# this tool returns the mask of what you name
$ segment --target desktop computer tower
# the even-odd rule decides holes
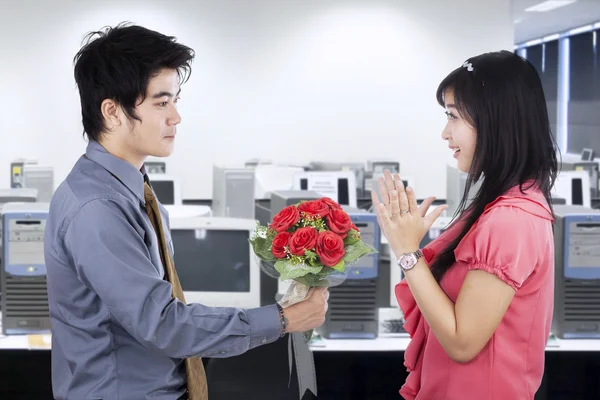
[[[10,203],[27,203],[36,202],[37,198],[37,189],[15,188],[13,189],[4,189],[0,190],[0,271],[2,268],[3,257],[2,248],[3,248],[2,231],[1,215],[5,204]],[[2,279],[2,273],[0,273],[0,299],[2,295],[1,283]]]
[[[44,259],[44,234],[48,213],[49,203],[9,203],[4,206],[2,217],[3,233],[3,261],[1,273],[2,297],[2,331],[5,335],[49,332],[51,328],[49,310],[46,279],[46,269]]]
[[[320,334],[329,339],[375,339],[378,335],[379,317],[377,299],[377,294],[379,286],[379,253],[374,253],[359,259],[357,263],[348,268],[348,277],[342,284],[329,288],[329,305],[325,322],[318,330]],[[379,250],[381,239],[381,235],[376,215],[362,210],[343,207],[360,231],[362,240]]]
[[[552,331],[558,338],[573,339],[579,338],[592,339],[600,339],[600,211],[580,206],[555,206],[554,210],[556,215],[554,230],[555,254],[555,299]]]
[[[54,192],[54,173],[53,168],[49,166],[45,166],[29,164],[24,164],[22,171],[23,171],[22,180],[23,187],[37,189],[38,193],[37,197],[37,201],[42,202],[50,202],[52,196]]]
[[[584,171],[588,172],[590,180],[590,188],[591,198],[596,198],[600,197],[599,178],[599,162],[587,161],[589,162],[580,162],[572,164],[575,171]]]
[[[10,188],[17,189],[23,187],[23,177],[22,179],[23,172],[22,172],[25,161],[23,160],[16,160],[11,163],[10,168]]]
[[[307,201],[319,199],[324,197],[318,193],[314,191],[302,190],[287,190],[285,191],[276,191],[271,194],[271,219],[285,207],[291,205],[296,204],[302,201]]]
[[[270,223],[271,217],[271,203],[270,199],[255,199],[255,218],[261,225],[266,226]]]
[[[17,159],[12,161],[10,165],[10,188],[17,189],[25,187],[23,179],[23,167],[26,165],[35,165],[38,163],[36,159],[29,160],[21,158],[23,159]]]
[[[213,190],[212,211],[214,216],[219,217],[224,217],[248,219],[255,219],[255,173],[253,169],[237,168],[231,168],[215,165],[213,168]]]

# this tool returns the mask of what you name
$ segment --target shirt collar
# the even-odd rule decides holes
[[[147,178],[144,166],[141,170],[137,170],[132,164],[109,153],[102,145],[95,141],[90,140],[86,149],[86,154],[87,158],[97,163],[109,172],[125,185],[143,204],[145,204],[144,195],[144,183]]]
[[[521,191],[521,187],[518,185],[510,189],[503,195],[499,197],[494,201],[487,205],[485,211],[486,211],[496,206],[510,206],[519,208],[538,217],[550,220],[555,220],[549,205],[539,187],[532,179],[523,184],[523,192]]]

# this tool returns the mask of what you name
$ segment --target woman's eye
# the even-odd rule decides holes
[[[451,113],[447,111],[445,113],[447,117],[448,120],[452,120],[457,118]]]

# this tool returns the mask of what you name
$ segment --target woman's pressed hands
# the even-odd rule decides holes
[[[417,204],[415,192],[411,187],[405,188],[399,174],[393,174],[386,170],[383,177],[378,180],[380,199],[375,191],[372,191],[372,199],[380,227],[396,257],[406,253],[413,252],[419,249],[420,242],[435,221],[448,207],[447,205],[439,206],[428,214],[426,213],[436,197],[430,197],[424,200],[419,208]]]

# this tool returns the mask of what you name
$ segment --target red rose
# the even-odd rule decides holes
[[[338,235],[330,231],[322,231],[317,238],[316,251],[323,265],[330,267],[337,265],[345,255],[344,244],[343,239]]]
[[[314,200],[310,201],[304,202],[298,206],[298,210],[312,216],[317,216],[324,217],[329,214],[330,210],[329,206],[324,202],[320,200]]]
[[[297,207],[293,205],[291,205],[282,209],[278,214],[274,216],[273,220],[270,225],[271,228],[278,232],[282,232],[286,231],[293,226],[298,222],[300,218],[300,214]]]
[[[272,253],[275,257],[280,258],[286,258],[286,252],[285,247],[289,246],[291,235],[289,232],[282,232],[277,234],[273,240],[272,245]]]
[[[340,204],[328,197],[324,197],[320,199],[323,202],[331,209],[341,209],[342,207]]]
[[[298,228],[291,237],[290,244],[290,250],[291,254],[299,256],[303,256],[306,250],[311,250],[315,247],[318,234],[317,230],[311,227]]]
[[[333,209],[327,217],[327,224],[330,230],[336,233],[340,234],[344,236],[349,232],[353,225],[352,221],[347,213],[341,209]]]

